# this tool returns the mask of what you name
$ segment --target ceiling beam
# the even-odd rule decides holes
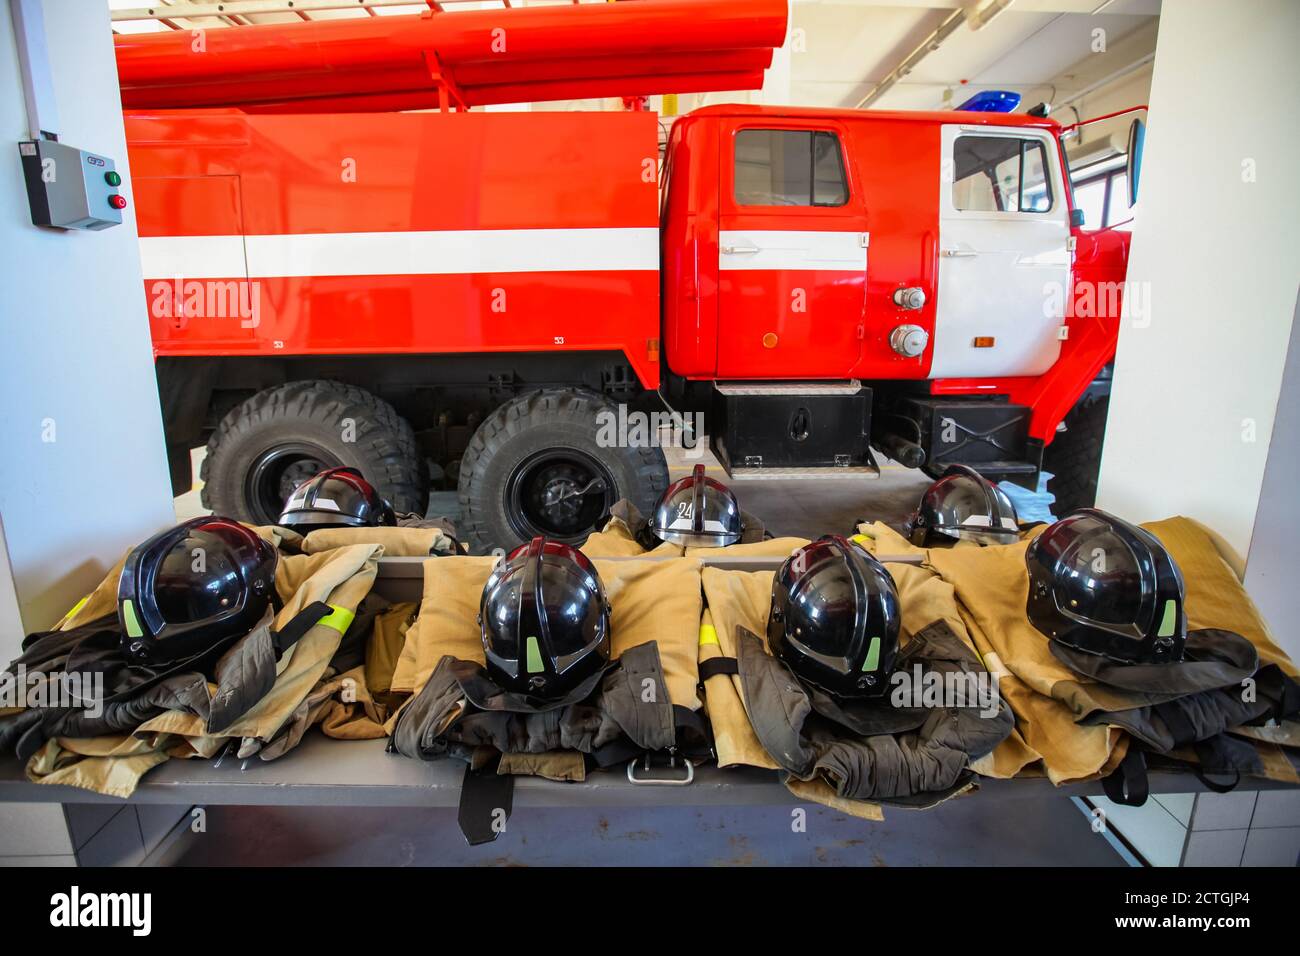
[[[856,104],[855,108],[860,109],[868,108],[915,68],[923,59],[936,50],[965,22],[965,12],[959,8],[948,13],[934,30],[916,47],[910,52]]]

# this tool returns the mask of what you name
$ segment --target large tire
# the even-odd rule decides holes
[[[259,524],[274,523],[285,498],[294,486],[326,466],[354,465],[398,511],[425,514],[428,502],[428,484],[425,464],[410,425],[388,404],[361,388],[332,381],[316,380],[290,383],[259,392],[228,413],[211,436],[201,471],[203,505],[215,512]]]
[[[1065,419],[1066,430],[1057,435],[1044,454],[1044,469],[1053,475],[1046,489],[1054,495],[1053,513],[1058,519],[1077,509],[1095,505],[1101,456],[1108,409],[1108,395],[1084,399],[1069,412]]]
[[[527,393],[501,406],[479,426],[461,459],[459,470],[460,527],[477,552],[514,547],[536,533],[569,543],[581,543],[594,528],[596,518],[618,499],[626,498],[648,514],[668,485],[668,469],[662,450],[657,447],[601,447],[597,442],[599,413],[617,414],[617,407],[597,393],[574,388],[553,388]],[[558,507],[545,505],[557,490],[562,502]]]

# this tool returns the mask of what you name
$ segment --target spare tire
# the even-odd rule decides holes
[[[460,528],[480,554],[495,548],[509,549],[538,535],[571,544],[581,544],[617,500],[627,498],[648,515],[668,485],[668,466],[660,447],[602,447],[597,440],[601,413],[617,415],[617,406],[597,393],[575,388],[550,388],[524,394],[501,406],[480,424],[459,463]]]
[[[410,425],[388,404],[363,389],[333,381],[315,380],[290,383],[259,392],[228,412],[211,436],[201,470],[203,504],[214,512],[258,524],[275,524],[287,496],[298,484],[327,467],[346,465],[357,467],[398,512],[425,514],[428,502],[427,470]]]

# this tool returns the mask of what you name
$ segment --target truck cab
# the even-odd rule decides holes
[[[715,448],[736,478],[770,476],[773,468],[872,468],[871,447],[935,474],[953,463],[973,464],[992,476],[1036,486],[1044,452],[1067,409],[1039,407],[1059,393],[1077,397],[1109,359],[1102,339],[1089,334],[1097,316],[1074,316],[1075,281],[1103,267],[1123,277],[1126,242],[1089,246],[1093,258],[1081,269],[1074,256],[1082,229],[1075,224],[1059,123],[1045,117],[984,113],[850,111],[721,106],[696,111],[676,122],[667,146],[663,231],[665,377],[668,392],[699,406],[705,382],[716,425]]]

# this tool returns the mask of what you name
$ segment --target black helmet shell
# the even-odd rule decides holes
[[[934,534],[986,544],[1007,544],[1016,542],[1020,536],[1016,509],[1007,494],[968,465],[953,465],[927,489],[909,524],[910,538],[913,544],[920,546],[931,540]]]
[[[129,554],[119,579],[118,610],[123,652],[131,659],[156,664],[192,658],[247,634],[263,618],[274,596],[275,548],[251,530],[229,518],[207,516],[189,520],[142,543]]]
[[[391,507],[356,468],[339,466],[323,471],[299,485],[291,494],[277,523],[304,534],[321,528],[392,526],[396,524],[396,517]]]
[[[775,576],[768,627],[768,646],[801,678],[838,697],[869,697],[884,694],[897,654],[902,614],[894,581],[884,566],[865,550],[838,535],[826,535],[799,550],[786,560]]]
[[[660,540],[685,546],[716,547],[731,545],[740,540],[744,530],[739,504],[733,492],[725,484],[707,476],[704,465],[697,463],[691,474],[671,484],[663,494],[650,521],[650,531]]]
[[[562,697],[607,665],[610,658],[610,608],[603,586],[595,567],[583,553],[565,544],[538,537],[514,550],[490,575],[481,597],[479,620],[488,673],[502,689],[552,699]]]
[[[1151,533],[1097,509],[1081,509],[1048,527],[1030,543],[1024,556],[1029,577],[1027,617],[1039,631],[1065,646],[1127,663],[1175,663],[1182,660],[1187,635],[1182,574],[1164,546]]]

